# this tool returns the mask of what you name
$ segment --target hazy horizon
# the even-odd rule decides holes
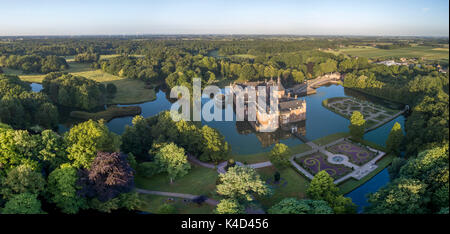
[[[154,1],[94,1],[62,2],[51,0],[32,1],[26,0],[8,1],[0,0],[3,11],[0,17],[0,36],[81,36],[154,35],[281,35],[304,36],[388,36],[449,37],[449,2],[445,0],[380,1],[333,1],[327,0],[313,1],[240,1],[228,0],[208,1],[204,0],[186,1],[171,0],[162,2]]]

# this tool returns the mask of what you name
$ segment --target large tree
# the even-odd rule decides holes
[[[99,151],[106,152],[115,152],[119,150],[120,142],[120,137],[110,131],[101,119],[99,122],[90,120],[74,126],[65,136],[65,139],[69,146],[67,149],[69,159],[73,161],[73,166],[85,168],[90,168],[92,162]]]
[[[227,172],[219,175],[220,184],[217,185],[217,191],[220,195],[239,200],[250,201],[254,200],[252,195],[267,195],[271,192],[265,182],[261,179],[259,175],[253,168],[237,166],[229,168]]]
[[[40,214],[44,213],[41,208],[41,202],[37,199],[37,195],[36,194],[26,193],[22,193],[20,194],[14,195],[11,199],[6,202],[5,206],[1,211],[2,214]]]
[[[356,206],[352,202],[350,198],[346,198],[339,194],[339,189],[334,183],[333,179],[326,171],[322,170],[314,176],[314,177],[311,181],[309,186],[307,190],[308,197],[315,200],[323,200],[327,202],[333,209],[335,213],[352,213],[356,212]]]
[[[220,214],[241,214],[245,213],[245,209],[244,208],[237,200],[233,199],[222,199],[215,209],[215,213]]]
[[[79,209],[87,208],[86,199],[78,195],[77,192],[81,187],[76,185],[78,178],[77,173],[77,169],[69,164],[62,164],[61,167],[51,172],[48,178],[48,185],[49,201],[56,204],[64,213],[73,214],[78,213]]]
[[[271,163],[278,167],[286,167],[290,165],[289,160],[290,153],[291,153],[288,146],[284,145],[286,144],[278,143],[280,144],[276,144],[272,149],[269,155],[269,160],[270,158]]]
[[[191,167],[188,161],[187,162],[187,157],[183,148],[179,147],[173,143],[169,143],[159,149],[157,154],[155,156],[155,162],[160,168],[162,172],[167,172],[171,184],[174,179],[181,177],[187,174]]]
[[[386,147],[389,152],[393,152],[398,155],[400,152],[400,146],[402,142],[404,135],[401,126],[397,121],[392,128],[386,142]]]
[[[83,169],[80,172],[78,184],[82,187],[79,193],[82,196],[88,198],[96,198],[102,203],[117,197],[121,194],[130,192],[134,187],[134,172],[127,160],[127,155],[115,152],[116,153],[98,152],[89,170]]]
[[[360,140],[363,138],[365,127],[365,121],[363,115],[358,111],[354,111],[351,116],[349,128],[351,137],[356,140]]]
[[[8,173],[7,177],[2,180],[2,184],[0,192],[7,199],[12,197],[17,194],[27,193],[39,195],[44,189],[46,182],[41,174],[33,169],[31,166],[25,164],[17,167],[13,169]]]

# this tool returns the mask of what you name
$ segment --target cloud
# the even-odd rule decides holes
[[[427,12],[431,9],[429,8],[422,8],[422,11]]]

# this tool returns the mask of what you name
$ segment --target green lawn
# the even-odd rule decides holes
[[[320,146],[325,145],[342,138],[350,136],[349,135],[349,133],[345,132],[343,133],[337,133],[326,136],[312,141],[313,142],[318,145]]]
[[[292,197],[302,199],[306,197],[306,190],[309,183],[308,179],[298,173],[291,167],[285,169],[279,170],[281,177],[281,182],[277,185],[270,184],[273,190],[272,196],[266,197],[258,197],[257,200],[260,201],[264,208],[267,209],[279,202],[283,199]],[[274,173],[278,170],[274,166],[257,169],[257,171],[261,176],[264,181],[273,180]]]
[[[157,213],[159,207],[165,203],[168,203],[174,206],[176,210],[175,213],[178,214],[212,214],[215,207],[207,204],[198,205],[194,203],[188,203],[184,202],[182,198],[172,198],[175,199],[171,202],[166,201],[169,197],[144,194],[140,194],[139,197],[142,202],[139,210],[151,213]]]
[[[186,176],[176,179],[171,185],[166,174],[159,174],[154,176],[150,178],[144,178],[139,176],[139,173],[135,178],[136,187],[143,189],[167,192],[183,193],[195,195],[205,195],[209,197],[216,197],[216,181],[218,174],[216,170],[206,168],[191,164],[192,168]]]
[[[262,153],[248,154],[243,154],[233,155],[230,157],[236,160],[234,161],[238,161],[241,162],[245,164],[249,164],[258,163],[262,162],[269,161],[269,156],[270,152],[260,152]],[[289,147],[289,150],[290,148],[292,154],[298,154],[312,149],[311,148],[310,146],[306,144],[299,144],[294,146]],[[290,154],[289,157],[291,156]]]

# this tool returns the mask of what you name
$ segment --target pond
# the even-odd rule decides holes
[[[331,85],[318,88],[316,94],[300,98],[306,100],[307,104],[307,108],[306,121],[301,122],[298,127],[303,128],[306,138],[310,140],[317,139],[335,133],[348,131],[349,120],[327,109],[322,106],[322,101],[328,98],[335,97],[352,97],[365,99],[382,104],[383,101],[345,88],[339,85]],[[219,130],[224,136],[235,154],[248,154],[269,151],[275,143],[279,142],[291,146],[304,143],[284,131],[278,131],[274,133],[255,133],[247,123],[232,121],[228,122],[224,121],[215,121],[207,122],[203,120],[202,123]],[[365,195],[370,192],[374,192],[389,181],[389,176],[386,169],[373,178],[367,183],[346,195],[351,198],[358,206],[360,211],[367,203]],[[136,104],[142,108],[142,117],[148,117],[152,116],[162,111],[170,109],[171,105],[164,92],[159,90],[155,101],[140,104]],[[388,135],[395,122],[399,122],[404,130],[404,117],[400,116],[384,125],[364,135],[364,139],[371,141],[384,146]],[[126,125],[131,125],[132,117],[115,118],[107,124],[110,130],[118,134],[122,134]],[[60,124],[60,131],[63,132],[69,129],[71,124]],[[36,84],[33,90],[38,90],[38,85]],[[202,99],[205,101],[210,99]]]

